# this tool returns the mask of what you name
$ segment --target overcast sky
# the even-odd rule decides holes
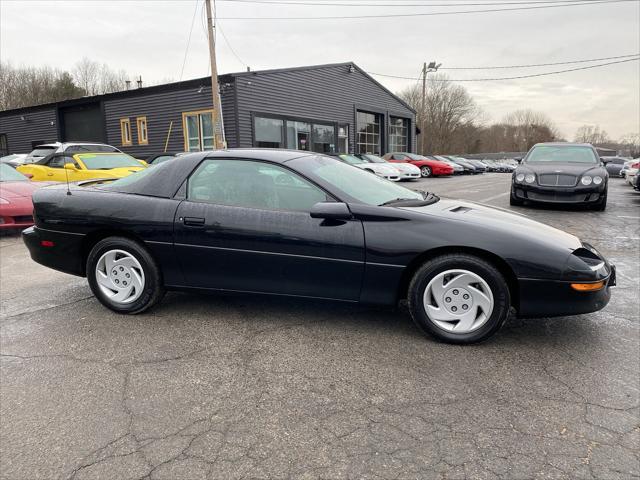
[[[325,16],[374,15],[508,8],[515,5],[471,6],[435,6],[447,4],[507,2],[501,0],[299,0],[308,3],[340,3],[395,4],[391,6],[372,7],[275,5],[217,0],[218,23],[229,42],[218,32],[218,66],[220,74],[244,70],[247,63],[253,70],[352,61],[366,71],[417,78],[423,61],[437,60],[444,67],[462,67],[535,64],[617,56],[640,52],[640,1],[504,12],[446,15],[327,20],[235,20],[228,17]],[[179,80],[194,11],[196,16],[182,80],[208,75],[208,57],[202,0],[128,1],[32,1],[0,0],[0,58],[15,65],[48,65],[70,70],[83,55],[154,83],[167,79]],[[500,120],[509,110],[533,108],[551,116],[565,137],[571,140],[578,125],[598,124],[615,139],[625,134],[640,131],[640,62],[636,61],[590,70],[522,80],[463,83],[492,121]],[[455,79],[490,78],[546,72],[587,65],[589,64],[502,70],[442,70]],[[394,92],[410,85],[412,81],[376,77]],[[402,7],[396,4],[422,4],[427,6]]]

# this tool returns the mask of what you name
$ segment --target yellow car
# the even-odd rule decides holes
[[[58,153],[43,158],[37,162],[18,166],[17,170],[26,175],[31,175],[31,181],[46,181],[71,182],[94,179],[109,178],[121,178],[148,167],[146,163],[123,153],[82,153],[72,154]]]

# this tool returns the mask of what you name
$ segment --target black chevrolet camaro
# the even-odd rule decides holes
[[[596,311],[608,304],[611,286],[615,285],[615,270],[596,249],[569,234],[520,216],[480,205],[412,191],[327,156],[296,151],[253,149],[192,153],[122,179],[47,187],[34,193],[35,226],[24,231],[23,237],[34,261],[64,272],[87,277],[92,291],[101,303],[118,313],[139,313],[159,302],[166,290],[240,292],[307,297],[392,306],[405,299],[412,317],[422,330],[451,343],[471,343],[486,339],[501,327],[512,310],[522,317],[569,315]]]
[[[607,201],[608,173],[595,148],[589,144],[559,143],[541,143],[533,146],[522,161],[521,165],[513,172],[510,205],[521,205],[527,202],[586,205],[597,210],[605,210]]]

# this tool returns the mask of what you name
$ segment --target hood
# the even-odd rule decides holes
[[[473,223],[497,231],[503,231],[506,236],[534,238],[551,246],[565,248],[569,251],[573,251],[582,245],[580,240],[575,236],[529,218],[524,215],[513,213],[509,211],[472,202],[442,198],[439,202],[423,207],[401,207],[407,210],[467,223]]]
[[[606,170],[602,165],[590,163],[588,164],[570,163],[548,162],[533,162],[531,163],[524,163],[516,168],[516,173],[521,173],[532,172],[538,175],[541,174],[568,174],[578,176],[585,174],[590,171],[589,175],[595,175],[606,176]]]
[[[388,165],[402,172],[404,172],[419,173],[420,169],[416,166],[408,163],[396,163]]]
[[[33,192],[39,188],[47,184],[38,184],[28,181],[16,181],[14,182],[0,182],[0,197],[7,199],[30,198]]]

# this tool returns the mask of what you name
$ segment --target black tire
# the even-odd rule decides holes
[[[607,203],[607,192],[605,192],[598,202],[591,207],[593,210],[598,211],[605,211]]]
[[[420,166],[421,176],[424,178],[430,177],[432,175],[432,171],[430,167],[426,165],[425,165],[421,167]]]
[[[433,259],[427,262],[418,269],[410,283],[408,291],[408,308],[413,320],[421,331],[441,341],[454,344],[469,344],[478,343],[486,340],[496,333],[504,324],[509,317],[511,301],[509,288],[503,276],[493,265],[482,259],[468,254],[447,254]],[[427,314],[423,300],[424,293],[430,281],[438,274],[453,269],[467,270],[481,277],[488,285],[493,296],[494,306],[489,318],[477,329],[464,334],[453,333],[440,328]]]
[[[118,313],[127,314],[136,314],[141,313],[152,307],[162,299],[165,293],[161,272],[155,261],[144,246],[137,242],[123,237],[109,237],[99,241],[91,250],[86,261],[86,274],[92,292],[101,303],[108,308]],[[135,300],[130,303],[120,303],[112,301],[102,291],[98,284],[96,277],[96,266],[101,257],[110,250],[118,250],[123,251],[134,257],[140,264],[144,273],[144,284],[141,295]]]

